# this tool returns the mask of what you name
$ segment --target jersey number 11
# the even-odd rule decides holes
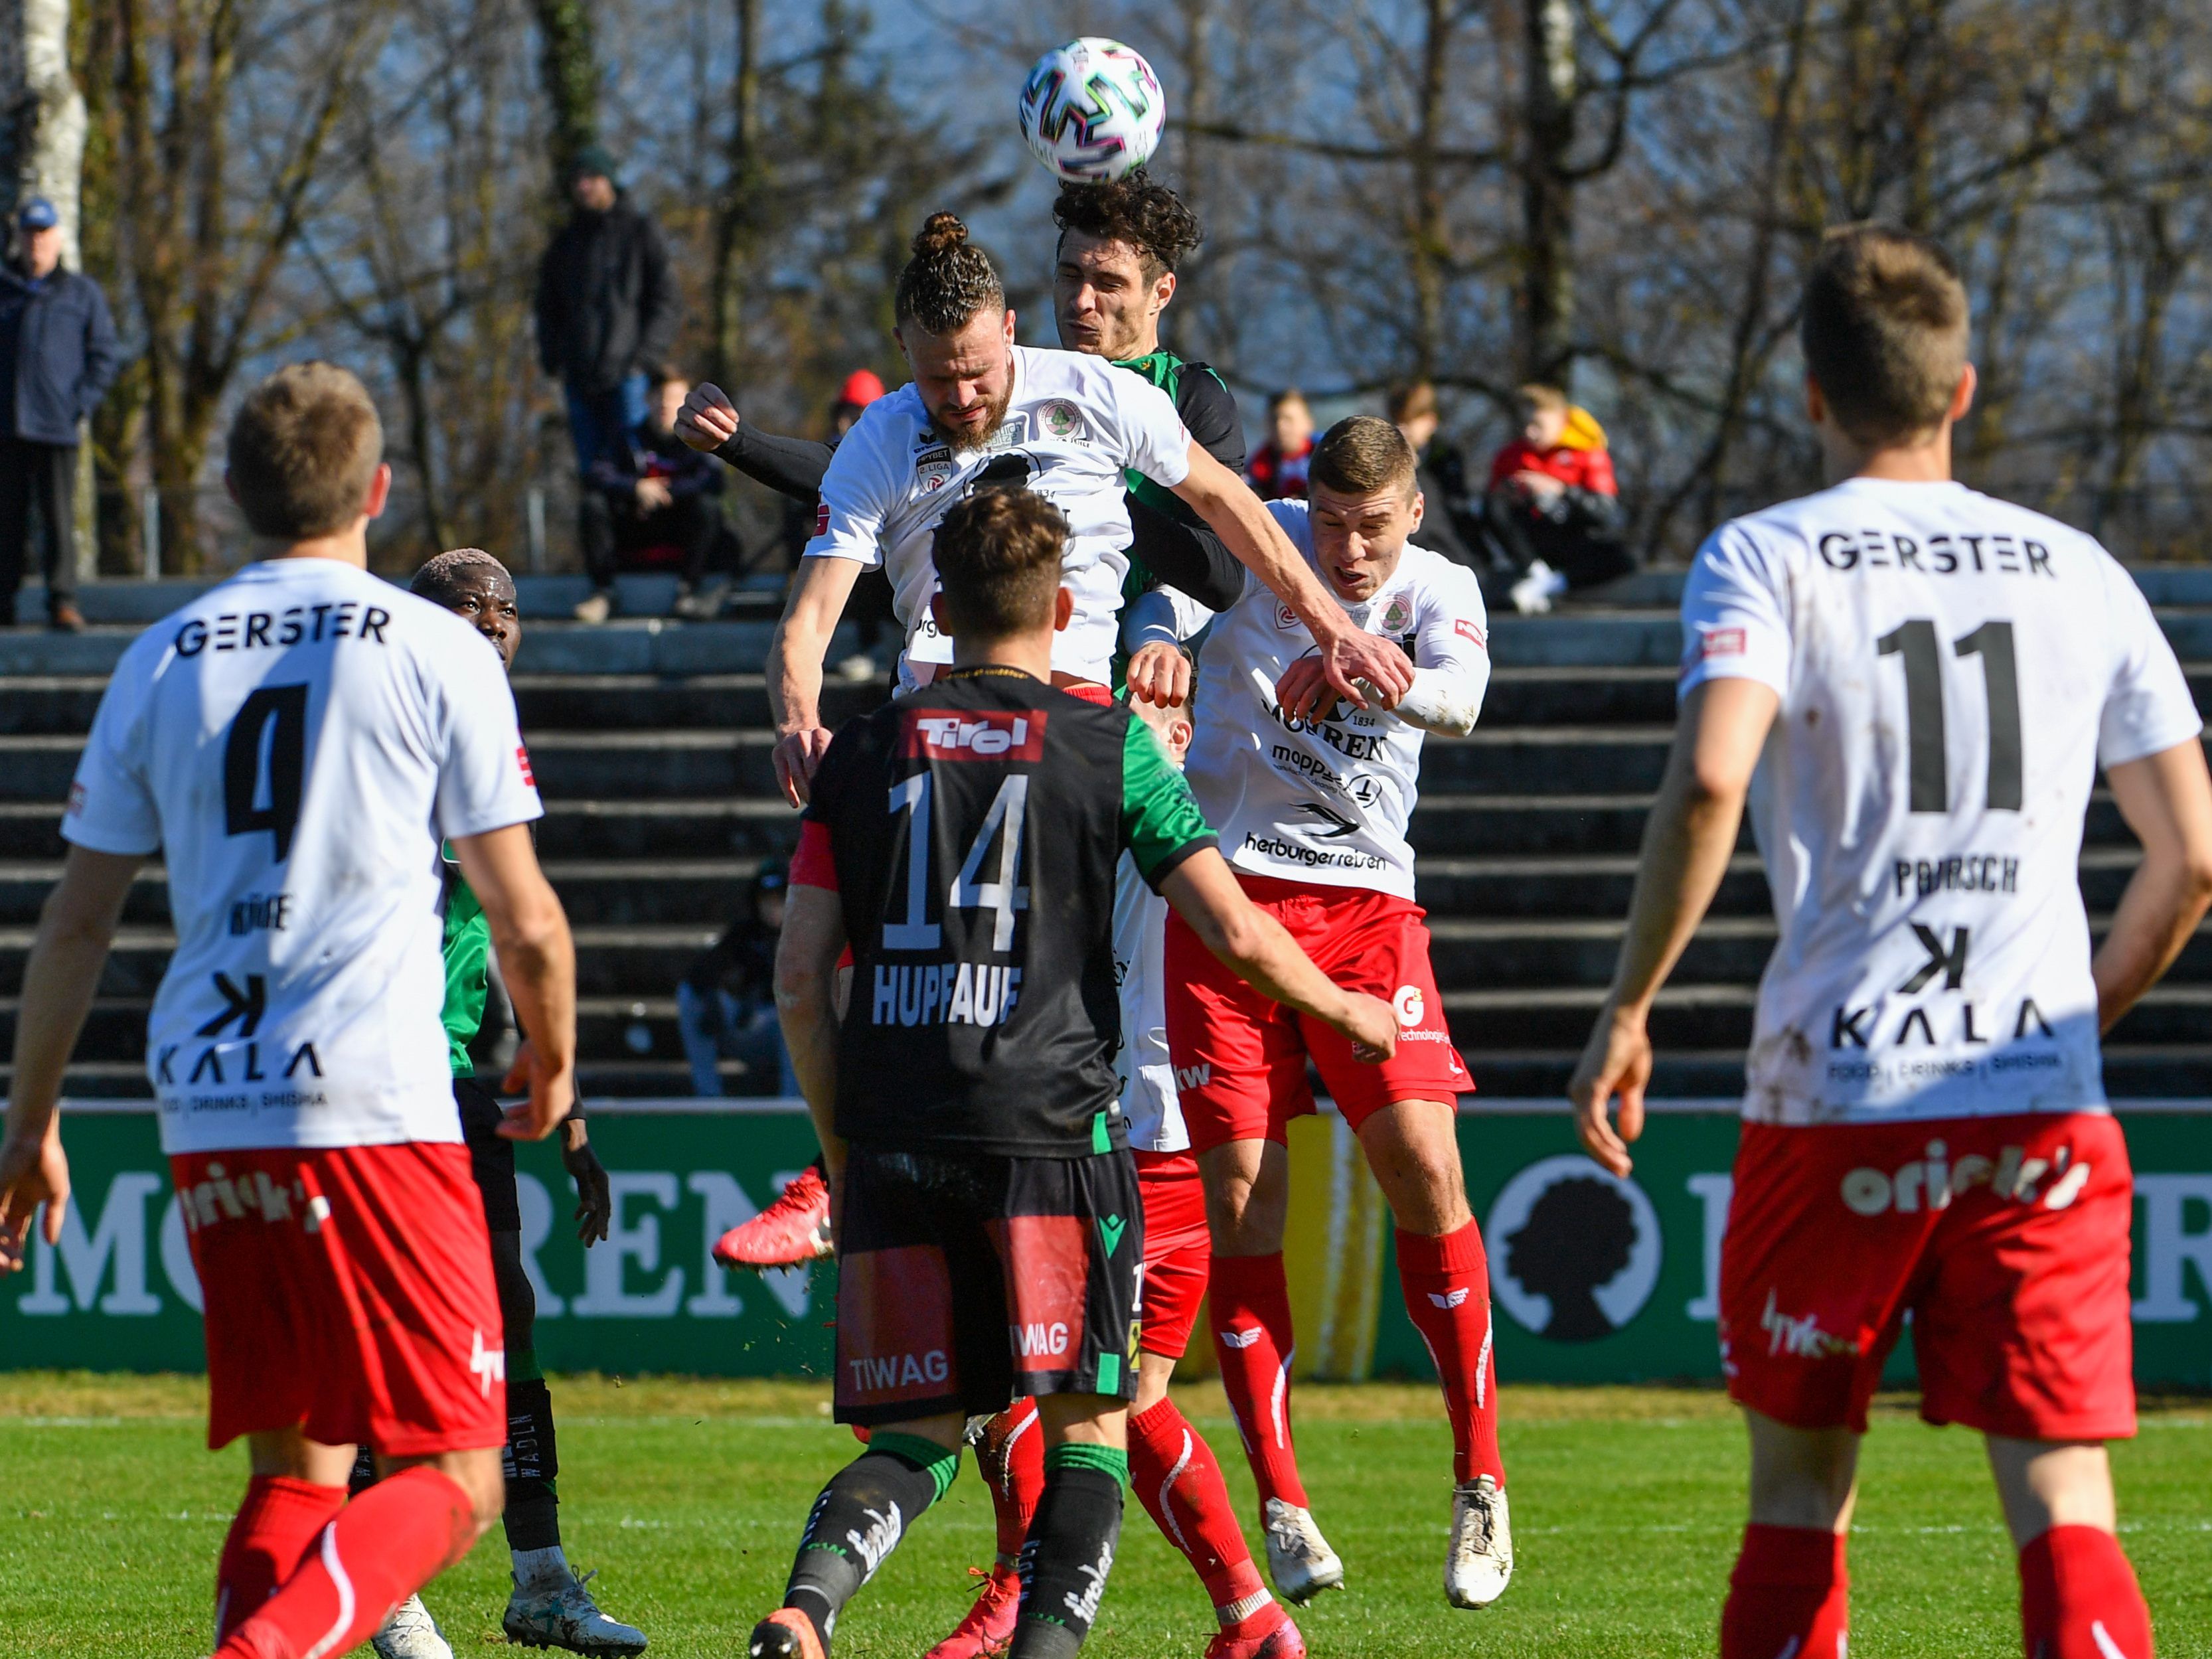
[[[1942,658],[1934,623],[1913,618],[1876,641],[1879,654],[1901,657],[1905,679],[1911,811],[1941,813],[1948,811],[1945,716]],[[1982,657],[1989,721],[1986,806],[1991,811],[2019,811],[2022,801],[2021,725],[2012,623],[1990,620],[1953,642],[1954,655]]]

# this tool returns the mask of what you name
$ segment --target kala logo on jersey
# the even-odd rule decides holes
[[[1662,1261],[1662,1231],[1655,1208],[1641,1188],[1578,1154],[1543,1158],[1519,1171],[1501,1190],[1484,1223],[1485,1236],[1495,1243],[1489,1259],[1493,1299],[1521,1326],[1547,1340],[1578,1344],[1611,1336],[1635,1319],[1652,1297]]]
[[[1048,718],[1047,711],[959,711],[939,709],[915,709],[902,717],[901,757],[947,761],[979,760],[1037,761],[1042,758],[1042,741]]]

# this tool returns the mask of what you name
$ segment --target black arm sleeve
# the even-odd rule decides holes
[[[836,445],[765,433],[750,423],[741,421],[734,435],[713,453],[743,474],[773,489],[811,505],[816,499]]]
[[[1243,476],[1249,455],[1235,398],[1216,373],[1208,365],[1186,363],[1178,384],[1178,410],[1194,441],[1238,477]]]
[[[1162,582],[1174,586],[1207,608],[1217,611],[1227,609],[1243,594],[1246,569],[1210,526],[1186,522],[1150,506],[1133,493],[1125,497],[1132,527],[1131,556]]]

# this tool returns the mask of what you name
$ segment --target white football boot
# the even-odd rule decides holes
[[[380,1659],[454,1659],[454,1653],[418,1595],[410,1595],[396,1608],[386,1623],[372,1638],[371,1646]]]
[[[586,1587],[592,1573],[580,1578],[564,1567],[556,1577],[516,1583],[501,1623],[509,1642],[539,1649],[552,1648],[606,1659],[643,1653],[647,1641],[642,1632],[608,1618],[597,1607]]]
[[[1514,1567],[1507,1495],[1490,1475],[1482,1475],[1455,1488],[1444,1577],[1446,1595],[1453,1607],[1476,1610],[1493,1603],[1506,1590]]]
[[[1303,1605],[1322,1591],[1342,1588],[1345,1574],[1344,1565],[1321,1533],[1309,1510],[1272,1498],[1266,1502],[1264,1516],[1266,1546],[1270,1576],[1279,1595],[1293,1604]]]

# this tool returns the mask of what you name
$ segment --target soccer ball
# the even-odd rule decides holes
[[[1018,116],[1024,140],[1041,163],[1062,180],[1096,183],[1115,180],[1145,164],[1158,144],[1165,117],[1164,95],[1153,70],[1139,53],[1116,40],[1085,36],[1046,53],[1030,70],[1021,93]]]

